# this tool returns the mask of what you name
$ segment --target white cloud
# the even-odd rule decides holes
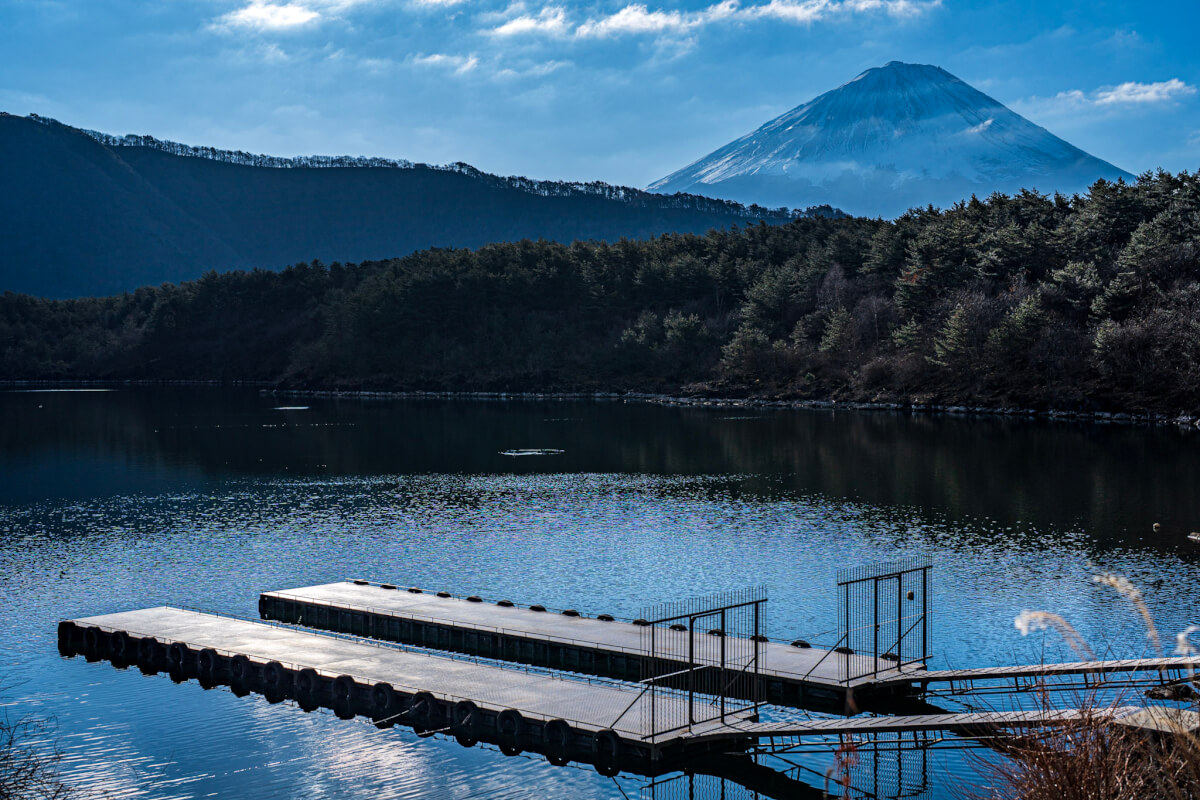
[[[1039,116],[1043,115],[1058,116],[1078,112],[1092,105],[1091,100],[1082,90],[1068,90],[1049,98],[1036,96],[1017,100],[1009,104],[1012,109],[1026,116]]]
[[[612,38],[629,35],[680,36],[713,24],[746,22],[757,19],[769,19],[796,24],[811,24],[823,19],[858,14],[883,13],[898,17],[912,17],[939,6],[942,0],[770,0],[766,4],[742,5],[740,0],[723,0],[698,11],[651,9],[644,3],[632,3],[609,15],[589,18],[578,23],[568,21],[563,8],[553,6],[544,8],[536,17],[526,14],[513,18],[491,32],[500,35],[543,33],[558,36],[571,33],[580,38]]]
[[[968,128],[963,131],[964,134],[969,135],[980,134],[987,130],[994,122],[994,118],[988,118],[979,124]]]
[[[1152,83],[1126,82],[1114,87],[1099,90],[1095,95],[1094,101],[1096,105],[1133,104],[1144,104],[1168,102],[1179,98],[1196,94],[1196,88],[1187,84],[1176,78],[1167,81]]]
[[[467,0],[412,0],[416,6],[432,7],[436,8],[441,7],[450,7],[458,5],[466,1]]]
[[[857,14],[882,13],[892,17],[907,18],[919,16],[941,6],[941,0],[772,0],[764,5],[750,6],[741,11],[741,16],[770,18],[795,24],[809,24],[826,19]]]
[[[683,30],[692,24],[682,12],[676,11],[665,12],[661,11],[650,12],[644,4],[629,5],[610,16],[595,20],[590,20],[578,26],[575,31],[576,35],[586,37],[602,37],[629,33],[636,34],[661,32],[667,30]]]
[[[242,30],[273,32],[293,30],[339,18],[354,7],[371,3],[378,0],[291,0],[287,2],[273,2],[269,0],[250,0],[248,4],[220,16],[211,24],[214,29],[227,31]],[[451,5],[465,0],[415,0],[420,3],[443,5]]]
[[[578,37],[595,38],[624,35],[683,33],[719,20],[731,18],[741,12],[738,0],[722,0],[724,1],[697,12],[649,10],[645,4],[632,4],[611,15],[598,19],[591,19],[577,26],[575,33]]]
[[[268,63],[283,63],[289,61],[289,55],[280,47],[276,43],[271,43],[263,47],[260,52],[262,60]]]
[[[486,57],[482,59],[475,54],[459,55],[440,53],[416,54],[408,57],[404,63],[412,67],[445,70],[457,75],[465,75],[469,73],[479,80],[492,81],[509,81],[543,77],[564,68],[573,66],[572,62],[553,60],[539,63],[526,61],[512,66],[505,66],[503,57]]]
[[[661,33],[667,31],[683,31],[697,24],[696,15],[688,15],[678,11],[649,11],[646,5],[634,3],[611,15],[597,20],[588,20],[576,28],[575,35],[583,37],[606,37],[627,34]]]
[[[1136,30],[1123,31],[1119,30],[1113,33],[1104,43],[1115,49],[1127,49],[1142,48],[1145,44],[1144,40]]]
[[[1078,108],[1088,105],[1090,101],[1085,93],[1080,90],[1070,90],[1068,91],[1059,93],[1055,96],[1054,100],[1058,105],[1071,108]]]
[[[791,0],[772,0],[767,4],[747,9],[746,13],[753,16],[778,20],[791,23],[804,25],[811,24],[824,16],[830,3],[819,0],[813,0],[809,2],[795,2]]]
[[[527,10],[527,4],[522,0],[513,0],[506,8],[495,10],[478,12],[474,17],[478,22],[486,24],[502,23],[519,15],[525,14]]]
[[[307,6],[296,3],[279,4],[255,0],[248,5],[220,17],[217,24],[223,27],[273,31],[285,30],[300,27],[316,21],[320,16],[319,12]]]
[[[357,66],[368,74],[375,76],[386,75],[392,72],[396,66],[396,62],[392,59],[388,58],[378,58],[366,57],[357,59]],[[327,60],[332,61],[341,60],[344,56],[340,50],[336,53],[331,55]]]
[[[501,68],[491,76],[497,80],[506,80],[545,76],[562,68],[571,66],[573,62],[565,61],[551,61],[535,64],[526,68]]]
[[[512,19],[491,30],[490,33],[497,36],[513,36],[527,34],[540,34],[554,36],[564,35],[569,29],[565,8],[550,6],[542,9],[537,16],[533,16],[525,14]]]
[[[436,53],[427,55],[422,54],[414,55],[410,60],[413,65],[427,67],[444,68],[450,70],[455,74],[461,75],[471,71],[478,66],[479,60],[475,55],[464,56]]]
[[[900,17],[912,17],[921,15],[933,8],[941,6],[941,0],[848,0],[840,4],[844,10],[862,13],[870,11],[882,11],[891,16]]]
[[[1020,113],[1037,115],[1066,116],[1083,112],[1115,112],[1124,109],[1168,104],[1197,93],[1197,89],[1178,79],[1171,79],[1166,81],[1151,83],[1128,82],[1087,92],[1077,89],[1060,92],[1051,98],[1034,97],[1014,102],[1011,106]]]

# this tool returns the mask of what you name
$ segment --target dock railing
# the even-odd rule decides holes
[[[832,653],[840,657],[843,682],[847,683],[868,676],[878,680],[881,672],[901,671],[916,665],[923,667],[928,662],[930,636],[929,613],[932,562],[927,556],[880,563],[843,570],[838,575],[840,638]]]
[[[651,701],[643,709],[645,728],[656,735],[711,722],[725,722],[730,715],[744,718],[755,713],[763,704],[761,675],[765,654],[763,631],[767,598],[765,587],[755,587],[721,594],[656,605],[643,611],[642,641],[644,682]],[[678,666],[685,657],[684,668]]]

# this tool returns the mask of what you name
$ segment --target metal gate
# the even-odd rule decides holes
[[[840,640],[835,652],[841,656],[843,680],[847,682],[867,676],[878,677],[880,672],[925,663],[928,657],[930,632],[928,608],[932,562],[926,557],[887,562],[843,570],[838,575]]]
[[[651,701],[643,705],[643,727],[653,735],[716,720],[724,721],[729,715],[748,715],[762,705],[760,676],[765,654],[764,641],[766,590],[760,587],[672,603],[660,604],[644,610],[641,620],[642,678]]]

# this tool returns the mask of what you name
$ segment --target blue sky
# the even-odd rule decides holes
[[[1200,169],[1200,2],[967,2],[963,0],[594,0],[0,0],[0,111],[44,114],[74,125],[116,133],[146,133],[183,142],[282,155],[322,153],[384,156],[436,163],[462,160],[495,173],[644,185],[871,67],[895,60],[937,64],[1076,145],[1135,173],[1161,166],[1169,170]]]

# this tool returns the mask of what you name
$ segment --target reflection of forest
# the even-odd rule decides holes
[[[811,493],[889,508],[899,506],[952,519],[968,517],[1002,526],[1033,523],[1039,527],[1084,528],[1099,538],[1152,537],[1151,523],[1161,522],[1164,543],[1181,542],[1200,521],[1200,497],[1188,488],[1200,460],[1187,432],[1004,419],[971,419],[864,412],[770,411],[755,414],[597,402],[367,401],[313,400],[308,411],[277,411],[273,399],[245,390],[147,389],[102,393],[4,393],[0,399],[6,423],[0,431],[2,461],[14,470],[33,462],[61,465],[78,462],[151,471],[165,481],[270,474],[301,476],[449,473],[636,473],[732,477],[689,489],[751,499]],[[563,448],[563,455],[514,459],[499,455],[508,448]]]

